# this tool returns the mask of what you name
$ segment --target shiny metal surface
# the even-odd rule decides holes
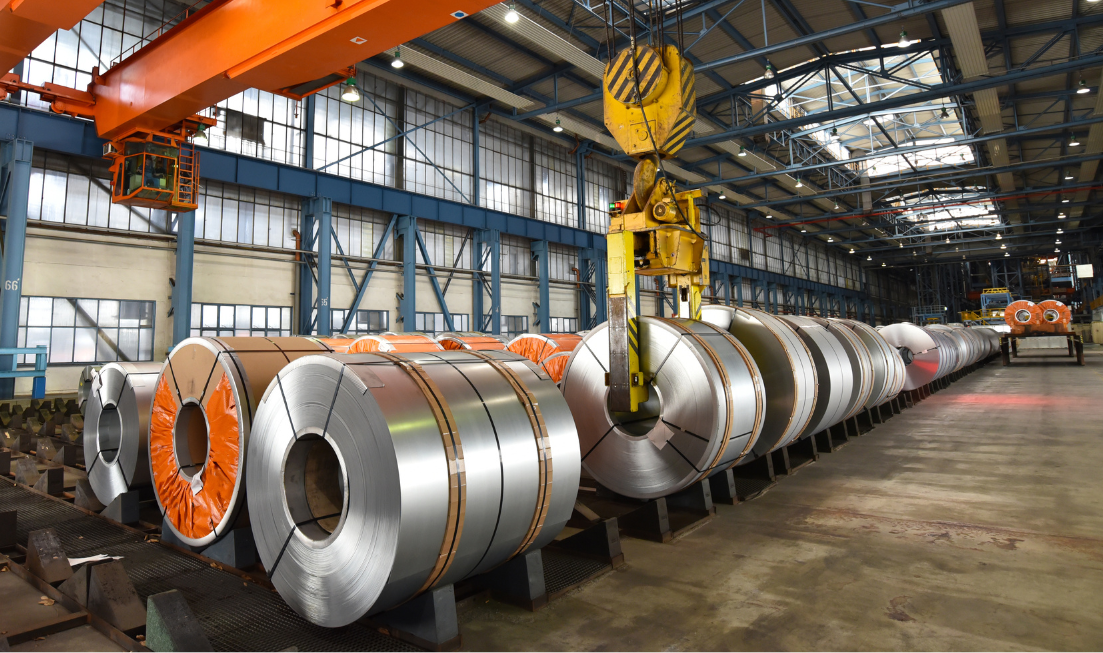
[[[765,418],[761,432],[752,450],[753,456],[748,456],[744,461],[754,459],[788,444],[798,437],[811,419],[816,404],[817,386],[816,368],[810,350],[790,326],[776,317],[757,310],[717,305],[703,305],[701,320],[731,332],[751,355],[762,375],[766,401]]]
[[[650,380],[649,399],[635,414],[610,412],[605,377],[609,363],[608,324],[603,324],[590,331],[573,351],[560,387],[578,426],[583,466],[601,485],[626,496],[649,499],[671,494],[730,466],[751,451],[763,427],[766,402],[762,376],[751,354],[729,332],[708,323],[646,316],[639,318],[642,374]]]
[[[82,369],[78,382],[77,395],[78,393],[78,406],[82,414],[84,414],[87,401],[92,389],[92,382],[99,373],[100,367],[89,365]]]
[[[905,366],[905,380],[902,390],[914,390],[938,378],[941,358],[939,345],[933,336],[921,328],[909,323],[898,323],[881,327],[878,331],[890,346],[896,348]]]
[[[849,356],[839,338],[814,318],[786,315],[778,317],[792,326],[808,347],[816,366],[819,389],[817,403],[812,418],[801,434],[802,437],[816,433],[845,419],[854,392],[855,376]]]
[[[831,320],[847,327],[861,340],[870,355],[872,374],[871,392],[863,407],[867,409],[881,404],[897,395],[904,384],[904,368],[903,363],[895,349],[889,345],[876,329],[863,322],[856,320],[831,318]]]
[[[105,505],[129,490],[147,486],[150,482],[147,441],[151,404],[157,378],[162,368],[162,363],[124,363],[109,363],[102,367],[89,385],[89,393],[85,411],[84,454],[88,480],[98,500]]]
[[[316,624],[336,627],[398,604],[430,588],[484,572],[526,550],[546,545],[560,532],[572,513],[580,475],[578,439],[572,415],[556,386],[529,361],[506,351],[387,354],[324,354],[300,358],[282,369],[265,393],[255,417],[247,464],[249,514],[260,558],[277,590],[293,609]]]
[[[837,338],[845,351],[850,362],[853,379],[852,390],[843,419],[848,419],[863,410],[873,391],[874,377],[872,354],[865,345],[850,328],[836,321],[822,318],[812,318],[822,325]]]

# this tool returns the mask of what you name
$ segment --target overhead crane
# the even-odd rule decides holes
[[[203,7],[172,19],[181,19],[144,47],[124,53],[124,58],[104,72],[95,68],[88,89],[80,90],[49,83],[37,87],[23,82],[14,73],[0,77],[0,101],[13,92],[25,91],[39,94],[58,113],[94,119],[98,135],[105,140],[104,156],[112,160],[112,202],[184,213],[197,208],[199,161],[191,142],[194,136],[217,122],[198,113],[246,89],[255,88],[298,100],[340,83],[354,84],[356,63],[487,8],[493,0],[215,0]],[[34,32],[25,39],[0,44],[0,56],[19,56],[2,70],[8,70],[55,30],[71,27],[100,3],[89,0],[9,0],[0,7],[0,36],[29,21]],[[60,15],[45,23],[49,11]]]
[[[709,284],[707,239],[703,233],[695,200],[701,196],[700,189],[678,192],[673,181],[664,173],[662,161],[674,156],[682,147],[696,121],[696,98],[694,69],[674,45],[633,45],[610,60],[603,77],[604,124],[626,153],[638,160],[633,176],[633,193],[627,200],[615,202],[610,206],[610,227],[607,239],[610,359],[608,409],[618,412],[634,412],[649,398],[648,381],[640,368],[640,340],[635,306],[638,293],[634,276],[665,276],[669,287],[677,289],[677,316],[700,320],[702,292]]]

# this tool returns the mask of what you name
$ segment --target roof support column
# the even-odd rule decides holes
[[[0,288],[0,348],[14,348],[18,346],[18,334],[27,222],[33,143],[26,140],[19,139],[0,143],[0,189],[5,191],[0,196],[6,198],[6,206],[0,206],[6,215],[3,256],[3,284]],[[14,397],[15,379],[0,379],[0,399],[10,399]],[[0,356],[0,369],[12,369],[11,356]]]
[[[395,250],[401,257],[403,288],[399,303],[399,319],[403,324],[403,332],[414,331],[416,320],[416,279],[417,229],[416,218],[411,216],[400,216],[396,228],[396,239]]]
[[[174,286],[172,292],[172,311],[173,347],[190,336],[191,311],[193,290],[194,249],[195,227],[195,211],[177,214],[177,236]]]
[[[538,280],[538,299],[536,315],[537,319],[538,332],[550,333],[550,284],[549,255],[548,240],[532,241],[530,247],[532,259],[536,262],[536,268]]]

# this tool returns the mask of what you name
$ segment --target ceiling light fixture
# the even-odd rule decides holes
[[[1061,240],[1060,239],[1056,239],[1055,244],[1061,244]]]
[[[1068,144],[1071,147],[1075,147],[1080,145],[1081,143],[1077,140],[1075,136],[1072,136]]]
[[[1079,94],[1086,94],[1090,92],[1090,88],[1086,84],[1085,80],[1080,80],[1078,86],[1076,93]]]
[[[1058,228],[1056,232],[1058,234],[1062,234],[1064,233],[1063,229]]]
[[[943,106],[940,113],[941,118],[945,119],[949,118],[949,115],[947,110],[945,106]]]
[[[1066,218],[1066,216],[1063,212],[1058,214],[1058,219],[1062,219]]]
[[[899,247],[902,248],[904,247],[903,243],[899,243]]]
[[[765,79],[773,79],[775,76],[775,71],[771,63],[767,61],[764,75]]]
[[[803,184],[800,177],[798,175],[795,188],[802,188]]]
[[[831,237],[829,237],[826,241],[830,243],[833,242],[833,238]]]
[[[1064,178],[1064,180],[1073,180],[1074,178],[1074,176],[1070,174],[1066,174]]]
[[[911,45],[911,41],[908,38],[908,33],[903,29],[900,33],[900,39],[898,43],[899,47],[903,48]]]
[[[1004,256],[1005,257],[1009,257],[1010,255],[1009,253],[1005,253]]]
[[[726,200],[727,198],[726,194],[723,192],[722,191],[718,197],[719,200]]]
[[[400,48],[396,48],[394,55],[394,58],[391,63],[391,66],[396,69],[400,69],[404,67],[404,63],[401,58]]]
[[[771,219],[771,220],[775,217],[771,214],[766,214],[766,219]]]
[[[747,154],[744,147],[741,145],[739,149],[739,152],[737,156],[742,157],[748,156],[747,155]]]
[[[1067,199],[1062,199],[1062,203],[1069,203],[1070,201],[1070,200],[1066,198]]]
[[[805,229],[801,229],[801,233],[807,233],[807,230]]]
[[[872,257],[871,256],[867,256],[867,261],[872,261]]]
[[[1006,245],[1005,244],[1001,244],[1000,247],[1001,250],[1005,250],[1006,249]]]
[[[208,137],[206,133],[206,126],[203,124],[199,124],[196,132],[192,139],[193,145],[203,146],[207,146],[209,143]]]
[[[855,252],[855,250],[854,249],[850,249],[849,252],[850,254],[854,254]]]
[[[882,262],[882,267],[886,267],[887,266],[885,262]]]
[[[349,103],[354,103],[359,101],[361,97],[356,85],[355,79],[350,77],[343,84],[343,89],[341,95],[342,100]]]
[[[510,2],[508,10],[504,18],[507,23],[514,24],[519,21],[520,16],[516,10],[516,2]]]
[[[564,129],[561,124],[560,120],[557,116],[553,130],[554,132],[559,133],[564,131]]]
[[[997,240],[1001,240],[1002,238],[1002,234],[998,233],[997,234],[995,238]]]

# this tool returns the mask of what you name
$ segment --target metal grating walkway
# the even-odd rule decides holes
[[[141,598],[172,589],[178,589],[186,598],[216,651],[278,651],[293,647],[301,651],[416,651],[420,649],[360,624],[333,629],[317,626],[303,619],[284,603],[277,593],[210,566],[202,561],[161,545],[144,541],[143,537],[100,518],[91,516],[68,504],[45,497],[0,478],[0,510],[17,510],[17,541],[25,544],[29,531],[50,527],[56,530],[68,556],[74,558],[102,553],[121,556],[129,576]]]

